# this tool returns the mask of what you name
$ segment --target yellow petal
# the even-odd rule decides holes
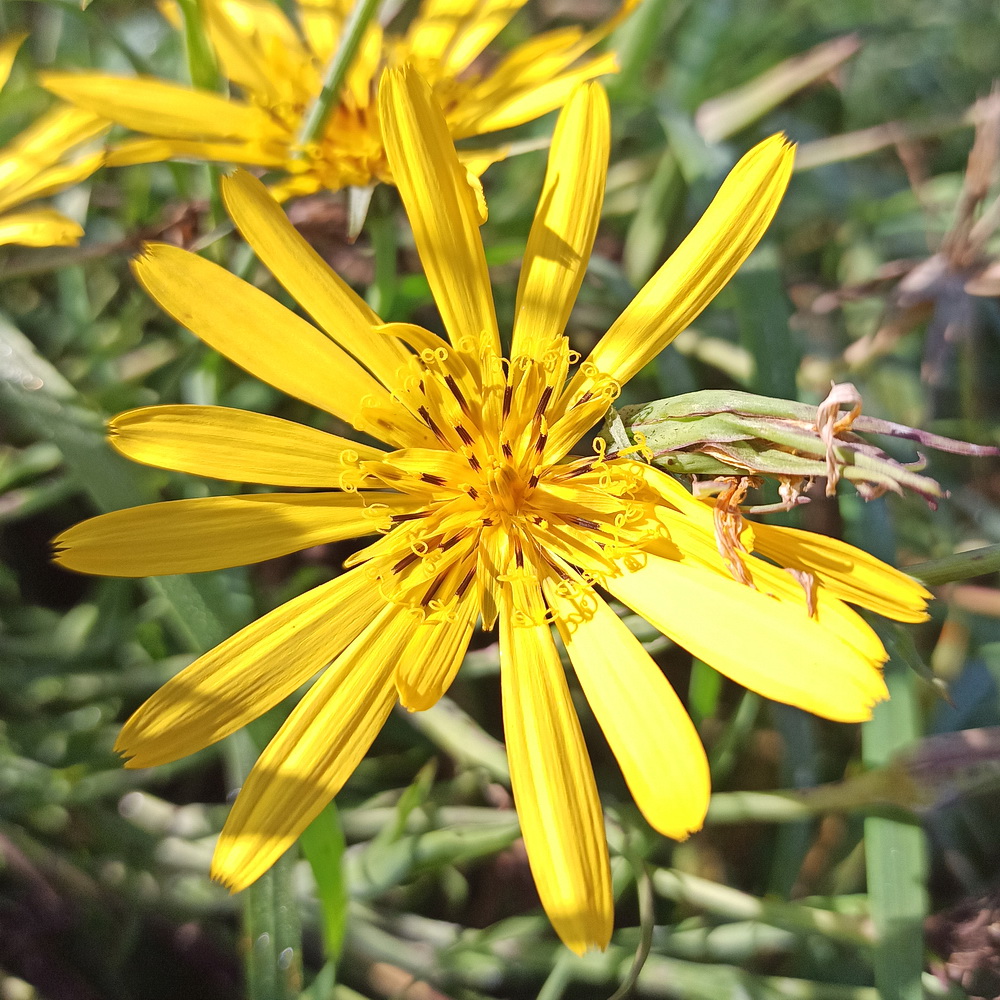
[[[226,0],[203,0],[199,5],[214,49],[228,79],[239,86],[263,107],[274,107],[282,100],[282,83],[287,87],[289,81],[275,78],[272,67],[268,64],[266,46],[271,39],[280,39],[280,43],[297,65],[308,65],[309,56],[279,5],[268,0],[253,2]]]
[[[402,502],[409,510],[416,506],[412,501],[401,501],[392,494],[282,494],[274,493],[175,500],[106,513],[75,525],[54,539],[56,562],[75,571],[102,575],[135,577],[198,572],[245,565],[338,540],[372,534],[390,527],[390,513]],[[365,509],[375,495],[381,499],[378,508]]]
[[[657,273],[649,280],[590,354],[589,361],[600,371],[624,384],[698,316],[708,303],[729,280],[758,243],[778,208],[792,170],[793,150],[782,135],[775,135],[756,146],[734,167],[700,221]]]
[[[151,133],[168,138],[225,141],[230,140],[260,140],[267,137],[280,138],[286,132],[261,108],[206,91],[197,90],[147,77],[119,77],[103,74],[43,73],[39,79],[46,88],[71,103],[139,132]]]
[[[527,0],[424,0],[410,27],[406,40],[406,47],[418,62],[423,59],[429,62],[438,78],[445,79],[456,77],[473,62],[524,5]]]
[[[382,611],[313,685],[260,757],[243,786],[217,843],[211,875],[234,891],[245,888],[271,867],[350,777],[384,723],[397,697],[392,679],[394,666],[416,623],[400,607],[391,606]]]
[[[524,355],[541,361],[562,335],[585,272],[598,225],[605,184],[610,136],[609,108],[603,89],[588,85],[578,90],[559,117],[553,137],[545,180],[525,252],[517,294],[513,335],[512,357]]]
[[[0,211],[33,198],[41,197],[58,187],[82,179],[100,165],[100,155],[84,157],[85,170],[75,164],[66,165],[59,163],[78,146],[98,136],[110,127],[110,122],[76,108],[61,106],[52,109],[18,134],[0,153]],[[60,171],[71,171],[63,176]]]
[[[257,377],[283,391],[393,443],[402,443],[401,436],[390,428],[374,427],[363,419],[362,406],[368,399],[394,413],[402,409],[378,382],[324,334],[261,291],[204,258],[165,244],[148,244],[132,264],[138,281],[162,308],[209,345]]]
[[[500,344],[487,266],[479,229],[479,209],[464,167],[459,163],[446,123],[425,82],[409,67],[384,72],[379,91],[379,115],[391,171],[408,214],[423,267],[447,331],[456,347],[471,340],[480,356],[500,356]]]
[[[606,54],[584,63],[565,72],[550,74],[536,66],[521,74],[513,86],[495,91],[491,86],[477,101],[474,97],[456,110],[454,132],[458,138],[510,128],[535,119],[563,105],[574,91],[583,84],[597,77],[616,72],[618,68],[617,59],[611,54]]]
[[[704,568],[649,555],[643,568],[604,581],[608,589],[670,638],[736,682],[765,696],[838,721],[855,722],[870,718],[873,704],[888,697],[878,664],[886,659],[883,652],[875,663],[829,629],[825,629],[801,607],[782,601]]]
[[[0,245],[17,244],[36,247],[53,246],[75,246],[83,234],[83,229],[79,224],[50,209],[37,209],[15,213],[10,213],[0,217]]]
[[[785,566],[815,574],[831,592],[843,600],[863,607],[898,621],[918,623],[927,619],[926,602],[933,596],[917,581],[866,552],[837,539],[801,530],[773,525],[754,524],[755,550]]]
[[[501,616],[500,641],[502,703],[505,735],[514,797],[531,870],[544,909],[563,942],[578,955],[591,947],[606,948],[612,928],[613,912],[609,864],[601,807],[587,750],[549,626],[513,622],[514,612],[509,603]],[[530,606],[517,610],[530,614],[542,606],[538,588]]]
[[[372,327],[382,322],[362,299],[339,278],[291,224],[263,184],[243,170],[222,181],[222,192],[227,211],[257,255],[294,299],[334,341],[353,354],[386,385],[395,386],[401,381],[401,372],[411,356],[396,340],[373,333]]]
[[[253,142],[239,141],[221,142],[181,139],[140,138],[125,140],[110,147],[105,154],[105,166],[124,166],[160,162],[171,159],[243,164],[275,169],[283,168],[287,161],[283,146],[276,144],[266,146]]]
[[[0,89],[4,86],[9,78],[18,51],[21,45],[28,36],[27,32],[17,32],[0,40]]]
[[[109,422],[110,439],[115,448],[133,461],[187,473],[238,482],[301,487],[342,487],[344,474],[359,461],[379,460],[385,454],[377,449],[300,424],[263,414],[217,406],[168,405],[139,408],[120,414]]]
[[[0,211],[24,202],[46,197],[86,179],[104,164],[104,153],[99,151],[79,158],[70,163],[56,165],[46,169],[38,170],[29,176],[22,176],[17,183],[6,185],[0,194]]]
[[[462,663],[471,638],[478,610],[475,588],[469,588],[459,602],[453,613],[445,618],[425,621],[418,626],[397,667],[396,684],[401,703],[410,711],[421,711],[432,707],[449,688]],[[464,561],[458,565],[464,570]]]
[[[116,743],[116,750],[128,758],[127,766],[137,768],[157,766],[185,756],[214,743],[247,724],[283,700],[337,656],[375,616],[384,603],[364,570],[356,570],[303,594],[268,613],[193,662],[153,694],[127,721]]]
[[[707,759],[697,731],[666,677],[618,616],[591,590],[567,594],[567,587],[546,582],[546,597],[584,693],[621,768],[632,795],[649,824],[664,835],[681,840],[702,826],[709,802],[710,780]]]

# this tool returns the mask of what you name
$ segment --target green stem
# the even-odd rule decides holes
[[[1000,571],[1000,543],[956,554],[906,567],[906,572],[928,586],[934,586]]]
[[[924,952],[923,923],[928,907],[926,885],[927,873],[926,840],[923,830],[916,825],[882,817],[870,817],[865,820],[864,837],[869,903],[876,939],[873,961],[876,985],[883,1000],[919,1000],[923,995],[922,977]],[[886,665],[885,678],[890,694],[889,700],[875,705],[872,718],[862,729],[863,758],[868,767],[885,766],[899,751],[919,738],[920,728],[915,675],[905,664],[893,656]]]
[[[299,148],[314,144],[321,138],[333,109],[338,102],[341,89],[366,31],[377,13],[380,0],[357,0],[345,24],[340,43],[326,70],[321,91],[305,115],[296,143]]]
[[[392,191],[381,184],[373,193],[368,218],[368,229],[374,260],[374,277],[367,296],[368,303],[376,313],[385,320],[389,319],[396,298],[398,285],[397,261],[398,249],[398,237],[392,203]]]

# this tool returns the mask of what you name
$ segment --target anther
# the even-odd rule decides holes
[[[583,475],[592,471],[594,467],[594,461],[588,461],[583,465],[571,471],[563,476],[564,479],[568,479],[577,477]]]
[[[450,443],[436,424],[432,418],[426,406],[421,405],[418,409],[418,413],[440,442],[450,448]]]
[[[482,471],[482,467],[475,455],[468,455],[467,459],[471,467],[478,473]]]
[[[464,427],[464,426],[458,423],[455,427],[455,431],[463,442],[465,444],[470,447],[474,445],[474,439]]]
[[[416,511],[407,513],[393,514],[390,519],[394,525],[408,521],[418,520],[429,516],[430,511]]]
[[[443,477],[427,473],[421,473],[419,477],[422,481],[435,486],[442,487],[446,485],[447,480]]]
[[[451,374],[447,374],[444,378],[445,383],[459,404],[462,410],[467,416],[471,416],[467,402],[456,381]]]
[[[578,527],[594,530],[599,530],[601,526],[598,522],[580,517],[571,515],[562,515],[562,519],[568,524]]]
[[[502,407],[502,419],[505,420],[510,415],[513,392],[513,386],[509,384],[505,386]]]
[[[509,460],[513,458],[513,453],[510,444],[504,440],[501,445],[502,451],[505,458]]]
[[[459,531],[441,544],[439,547],[439,551],[446,551],[463,539],[468,536],[470,529],[468,528],[464,528]]]
[[[548,435],[547,433],[541,433],[538,437],[535,443],[535,450],[536,454],[541,454],[544,450],[545,445],[547,441]]]
[[[543,415],[553,392],[553,386],[546,386],[542,393],[534,414],[534,420],[537,422]]]
[[[465,577],[456,589],[456,593],[458,597],[462,597],[468,589],[475,577],[476,573],[476,569],[474,565],[468,572]]]
[[[392,568],[393,573],[399,573],[421,557],[415,552],[411,551],[397,562]]]

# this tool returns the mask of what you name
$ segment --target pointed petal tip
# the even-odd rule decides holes
[[[217,856],[222,847],[217,846],[216,855],[212,861],[210,871],[210,878],[225,888],[233,895],[248,887],[251,882],[246,882],[240,878],[238,873],[228,870]]]

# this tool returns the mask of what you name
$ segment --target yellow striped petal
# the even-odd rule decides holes
[[[24,201],[31,197],[40,197],[48,180],[50,168],[54,168],[66,154],[81,144],[98,136],[110,127],[109,122],[90,113],[76,108],[61,106],[52,109],[17,135],[0,153],[0,204],[5,206]]]
[[[168,405],[145,407],[125,412],[108,421],[111,445],[131,460],[161,468],[230,481],[294,487],[342,487],[344,474],[359,461],[379,460],[385,452],[300,424],[263,414],[218,406]]]
[[[805,610],[700,567],[649,556],[643,569],[604,581],[608,589],[670,638],[736,682],[773,700],[784,702],[836,721],[857,722],[870,718],[872,705],[888,696],[878,665],[806,614]]]
[[[553,136],[545,180],[527,244],[517,292],[511,356],[525,355],[541,361],[562,335],[585,272],[598,225],[605,184],[610,138],[610,114],[606,95],[600,87],[588,86],[578,89],[559,117]]]
[[[452,615],[443,619],[426,621],[418,626],[397,667],[395,681],[401,703],[410,711],[421,711],[432,707],[449,688],[462,663],[472,635],[479,608],[474,586],[462,597]]]
[[[775,135],[756,146],[739,161],[694,229],[630,303],[587,359],[600,371],[624,384],[698,316],[729,280],[760,240],[781,202],[793,165],[793,149],[782,135]]]
[[[0,245],[13,244],[36,247],[53,246],[76,246],[84,231],[80,225],[52,209],[36,209],[27,211],[7,214],[0,217]]]
[[[792,528],[762,524],[754,524],[754,549],[785,566],[815,574],[830,592],[843,600],[871,610],[897,621],[920,622],[927,619],[926,602],[933,596],[917,581],[866,552],[837,539]]]
[[[579,86],[597,77],[615,72],[619,69],[616,57],[610,53],[588,61],[565,72],[549,75],[534,67],[523,72],[510,88],[496,93],[487,92],[478,100],[471,100],[468,105],[459,108],[456,113],[455,134],[457,138],[491,132],[513,127],[535,119],[561,106]]]
[[[272,39],[279,39],[290,60],[299,65],[308,65],[309,55],[279,5],[267,0],[252,2],[227,0],[201,0],[200,7],[215,52],[229,80],[236,83],[262,107],[274,107],[279,103],[290,81],[275,78],[267,59],[266,42]]]
[[[527,0],[424,0],[410,27],[405,45],[415,58],[431,61],[436,75],[445,78],[457,76],[473,62],[524,5]]]
[[[416,623],[404,609],[391,605],[382,611],[315,683],[261,755],[242,788],[220,836],[213,860],[212,876],[235,891],[245,888],[271,867],[344,784],[371,745],[396,701],[392,670]]]
[[[41,198],[54,194],[87,178],[105,163],[103,152],[97,152],[75,160],[70,163],[57,165],[44,170],[40,170],[29,177],[23,177],[16,185],[8,186],[0,194],[0,212],[14,205]]]
[[[127,767],[144,768],[171,762],[217,742],[264,713],[300,687],[341,652],[375,616],[384,603],[362,568],[303,594],[268,613],[193,662],[153,694],[125,723],[114,748],[128,758]]]
[[[388,69],[382,77],[379,93],[379,114],[389,164],[412,226],[414,239],[431,289],[452,343],[457,346],[470,340],[478,346],[478,355],[499,356],[500,344],[491,289],[479,227],[479,207],[465,169],[459,162],[445,120],[428,87],[412,68]]]
[[[621,768],[632,795],[650,825],[664,835],[681,841],[702,826],[709,802],[710,779],[707,759],[697,731],[666,677],[618,616],[590,589],[566,597],[565,587],[546,581],[546,597],[584,693]]]
[[[101,575],[136,577],[199,572],[254,563],[342,539],[357,537],[388,529],[392,510],[417,506],[390,494],[357,494],[323,493],[319,494],[257,494],[166,501],[107,513],[72,526],[54,539],[56,561],[71,570]],[[380,505],[374,509],[364,507],[378,495]]]
[[[104,165],[117,167],[159,162],[172,159],[199,161],[206,160],[236,164],[243,164],[273,169],[283,168],[287,161],[287,156],[283,147],[279,143],[264,147],[259,143],[243,141],[218,142],[184,139],[138,138],[123,141],[110,147],[105,154]]]
[[[531,871],[545,911],[563,942],[578,955],[591,947],[606,948],[612,931],[613,911],[609,865],[602,813],[590,760],[549,626],[514,622],[509,600],[501,616],[500,639],[502,707],[512,788]],[[524,615],[542,607],[537,588],[533,600],[514,599],[514,606]]]
[[[211,92],[197,90],[147,77],[119,77],[103,74],[45,73],[40,76],[42,86],[73,104],[139,132],[153,133],[166,138],[214,140],[259,140],[267,137],[280,138],[285,132],[262,108],[229,99]]]
[[[375,403],[405,419],[407,415],[379,383],[328,337],[260,290],[204,258],[167,244],[148,244],[132,264],[137,280],[160,306],[209,345],[258,378],[287,393],[393,443],[402,443],[399,433],[390,428],[372,426],[364,417],[365,403]]]
[[[17,32],[0,40],[0,90],[6,84],[12,70],[15,58],[20,47],[28,36],[27,32]]]
[[[372,328],[382,322],[367,305],[326,263],[297,231],[262,183],[243,170],[222,180],[222,194],[228,212],[255,253],[295,300],[331,338],[353,354],[385,384],[391,386],[399,384],[401,371],[411,356],[396,340],[374,333]]]

